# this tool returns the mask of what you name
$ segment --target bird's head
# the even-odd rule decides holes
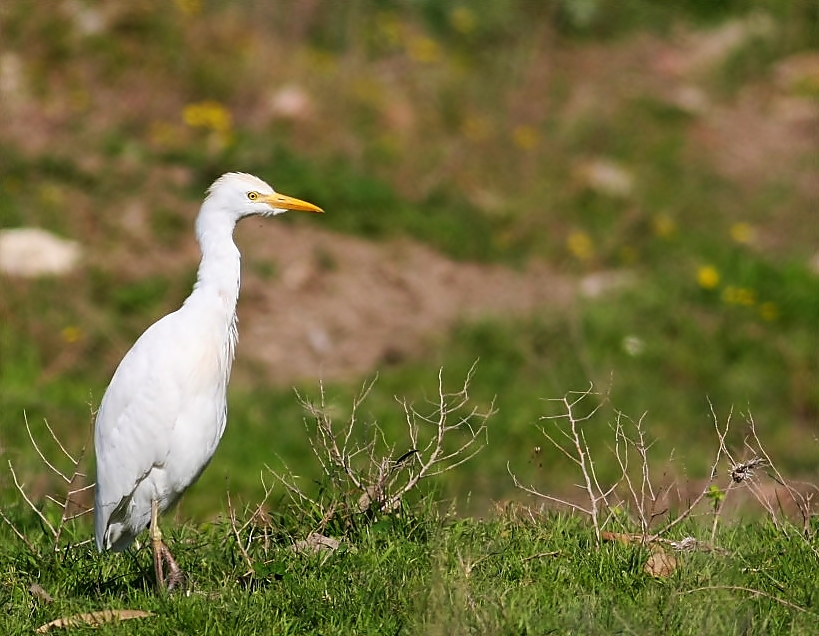
[[[322,209],[310,203],[277,192],[265,182],[255,176],[243,173],[227,173],[218,178],[209,188],[206,203],[216,207],[235,216],[236,221],[247,216],[270,216],[293,210],[322,213]]]

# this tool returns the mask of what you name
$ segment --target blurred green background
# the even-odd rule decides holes
[[[309,485],[319,474],[293,388],[315,397],[322,378],[335,416],[341,422],[363,381],[380,376],[360,416],[379,423],[400,454],[409,448],[397,395],[421,405],[435,393],[439,366],[450,389],[459,388],[470,365],[479,359],[471,389],[476,405],[499,409],[489,423],[488,446],[476,459],[437,481],[443,498],[457,500],[463,511],[483,511],[489,502],[518,497],[505,466],[543,490],[571,493],[575,475],[537,429],[542,417],[558,412],[553,399],[593,384],[609,400],[584,430],[604,476],[613,474],[610,424],[618,411],[647,423],[660,467],[673,455],[662,479],[694,482],[704,477],[716,444],[708,399],[722,422],[734,408],[731,442],[739,457],[750,413],[769,451],[788,475],[816,479],[819,397],[819,3],[807,0],[607,0],[418,0],[230,2],[201,0],[120,2],[8,0],[0,5],[0,228],[38,227],[77,243],[82,255],[72,271],[43,277],[0,273],[0,448],[37,498],[55,488],[28,441],[23,414],[50,457],[56,452],[42,423],[45,419],[74,452],[90,441],[93,413],[120,358],[147,325],[181,304],[194,280],[198,254],[191,227],[204,190],[223,171],[248,171],[328,211],[323,217],[250,221],[236,233],[244,255],[239,347],[230,394],[229,423],[222,445],[199,484],[186,495],[179,514],[205,519],[224,508],[226,491],[252,504],[262,495],[261,473],[284,462]],[[8,494],[10,478],[3,469],[0,486]]]

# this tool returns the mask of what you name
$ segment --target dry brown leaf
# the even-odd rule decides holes
[[[657,578],[664,578],[669,576],[673,573],[677,566],[677,560],[671,555],[661,551],[656,551],[651,554],[644,565],[644,572],[650,576]]]
[[[69,617],[63,617],[50,622],[41,626],[36,629],[36,633],[45,633],[54,628],[67,628],[82,625],[97,626],[109,622],[149,617],[154,615],[152,612],[140,610],[117,609],[111,610],[105,610],[74,615]]]
[[[338,548],[340,544],[339,540],[315,532],[312,533],[304,540],[297,541],[293,546],[296,551],[305,553],[327,551],[333,552]]]
[[[41,586],[37,583],[32,583],[28,591],[35,597],[46,603],[50,603],[54,600],[48,592]]]

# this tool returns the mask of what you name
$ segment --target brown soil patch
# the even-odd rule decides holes
[[[457,320],[490,315],[528,314],[539,308],[565,307],[572,297],[571,283],[537,264],[519,272],[501,266],[454,262],[427,247],[407,240],[376,244],[353,237],[329,233],[314,226],[289,225],[247,220],[237,230],[237,242],[244,252],[242,293],[239,304],[240,327],[239,360],[261,362],[273,380],[285,384],[301,378],[335,379],[372,371],[380,366],[413,357],[433,335],[446,332]],[[271,256],[275,274],[266,278],[259,274],[261,262]]]

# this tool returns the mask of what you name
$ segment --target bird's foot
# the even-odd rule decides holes
[[[170,592],[184,583],[185,577],[184,573],[172,555],[169,549],[164,542],[160,540],[154,544],[154,564],[157,587],[161,590],[165,590]],[[167,577],[166,579],[164,566],[167,562]]]

